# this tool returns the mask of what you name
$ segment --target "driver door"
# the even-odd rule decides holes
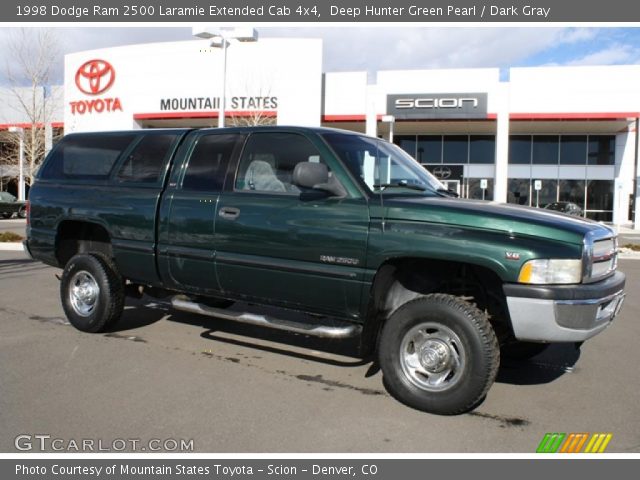
[[[365,198],[331,198],[327,196],[301,196],[301,188],[293,182],[293,171],[298,162],[320,162],[326,164],[326,160],[307,137],[299,133],[275,131],[253,133],[246,142],[232,185],[227,186],[220,198],[215,225],[217,245],[216,268],[222,290],[234,296],[266,303],[344,316],[356,317],[359,313],[368,234],[369,214]]]

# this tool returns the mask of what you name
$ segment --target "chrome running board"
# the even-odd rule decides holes
[[[361,334],[361,327],[360,325],[331,319],[331,325],[315,324],[279,319],[265,315],[230,310],[217,308],[179,298],[174,297],[171,302],[174,309],[182,311],[209,316],[238,322],[247,324],[323,338],[339,339],[352,337]]]

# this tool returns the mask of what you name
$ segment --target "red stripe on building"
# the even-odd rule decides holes
[[[512,120],[532,120],[536,121],[545,120],[625,120],[629,118],[637,118],[640,116],[640,112],[586,112],[582,113],[510,113],[509,118]]]
[[[219,111],[202,111],[196,112],[182,111],[179,112],[140,113],[132,115],[135,120],[168,119],[178,119],[201,118],[218,118],[219,114]],[[235,118],[236,117],[249,117],[256,115],[273,118],[277,116],[277,112],[270,110],[268,111],[229,111],[225,112],[225,117]]]

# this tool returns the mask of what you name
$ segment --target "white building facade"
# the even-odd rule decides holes
[[[392,139],[462,196],[538,206],[558,201],[575,203],[583,209],[585,216],[610,223],[640,227],[640,217],[636,218],[638,159],[638,138],[636,132],[640,115],[640,65],[576,67],[543,67],[500,69],[448,69],[365,72],[322,72],[322,41],[318,39],[265,39],[252,43],[232,43],[227,51],[226,126],[268,123],[283,125],[331,126]],[[135,45],[74,53],[66,56],[63,111],[65,133],[85,131],[172,127],[215,127],[218,123],[223,74],[223,52],[210,46],[206,39],[181,42]]]

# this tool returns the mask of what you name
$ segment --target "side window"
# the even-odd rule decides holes
[[[159,181],[165,164],[167,155],[177,136],[176,134],[162,134],[160,135],[152,134],[146,136],[137,144],[120,169],[117,175],[117,179],[122,182],[155,183]]]
[[[102,179],[107,177],[116,161],[124,150],[126,150],[137,134],[87,134],[67,137],[62,140],[49,157],[46,165],[41,174],[40,178],[47,179]]]
[[[229,135],[214,134],[202,136],[198,139],[190,157],[182,184],[182,188],[187,190],[210,191],[221,191],[223,187],[224,179],[228,163],[239,137],[236,135]]]
[[[297,164],[302,162],[325,163],[321,158],[320,154],[313,144],[306,138],[300,134],[272,132],[268,133],[255,133],[251,135],[245,146],[236,177],[235,190],[281,193],[300,193],[300,188],[295,183],[293,176],[294,170]]]

